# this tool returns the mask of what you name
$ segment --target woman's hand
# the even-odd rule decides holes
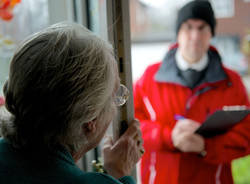
[[[103,149],[104,163],[104,167],[108,174],[118,179],[119,178],[124,177],[122,176],[130,175],[132,170],[135,166],[135,165],[139,160],[144,152],[142,136],[140,129],[140,125],[138,121],[137,120],[133,120],[129,125],[129,126],[125,133],[115,142],[114,143],[111,137],[107,137],[104,143]]]

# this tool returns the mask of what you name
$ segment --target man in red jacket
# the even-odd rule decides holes
[[[4,98],[0,96],[0,106],[4,105]]]
[[[142,159],[141,166],[141,175],[143,184],[149,183],[166,184],[229,184],[233,183],[231,171],[231,162],[233,159],[247,155],[250,144],[250,122],[248,117],[223,134],[220,134],[209,138],[205,138],[195,133],[195,131],[209,115],[225,106],[229,106],[242,105],[249,106],[248,98],[240,77],[237,73],[224,67],[221,61],[221,57],[215,48],[210,46],[210,41],[215,32],[215,28],[216,22],[212,8],[208,1],[192,1],[181,8],[178,14],[177,25],[177,44],[170,49],[162,62],[148,67],[143,75],[137,82],[134,87],[135,116],[140,120],[144,140],[144,144],[146,151]]]

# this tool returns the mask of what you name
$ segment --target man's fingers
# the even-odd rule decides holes
[[[196,129],[200,127],[200,123],[190,119],[184,119],[177,121],[175,128],[178,132],[191,132],[193,133]]]
[[[200,135],[187,133],[183,133],[178,136],[174,143],[174,146],[179,149],[183,152],[198,152],[204,149],[204,140]]]
[[[193,139],[192,136],[195,135],[188,132],[182,132],[184,133],[180,133],[175,140],[174,145],[177,147],[184,144],[189,144],[192,140]]]

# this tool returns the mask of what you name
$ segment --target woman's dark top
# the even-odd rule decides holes
[[[48,156],[43,156],[47,154],[40,153],[36,153],[38,152],[30,149],[29,152],[18,149],[13,148],[12,145],[2,138],[0,138],[0,183],[3,184],[117,184],[121,183],[128,184],[135,184],[135,183],[132,177],[128,176],[123,177],[118,180],[108,175],[100,173],[90,172],[84,172],[77,167],[70,153],[65,149],[61,147],[55,153]]]

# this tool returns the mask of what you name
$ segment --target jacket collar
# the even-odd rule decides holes
[[[55,153],[56,158],[60,160],[63,160],[68,163],[72,165],[75,165],[75,162],[72,156],[64,146],[58,145],[57,144],[57,149],[56,149],[57,151]]]
[[[173,83],[181,85],[188,87],[188,85],[185,80],[183,80],[181,76],[178,68],[176,64],[175,55],[178,48],[179,47],[175,47],[168,52],[164,58],[162,63],[160,67],[154,76],[156,81],[159,82]],[[211,47],[208,51],[208,59],[209,61],[204,78],[200,82],[197,86],[199,86],[205,83],[213,83],[227,79],[227,76],[223,68],[220,55],[218,53],[215,49]]]

